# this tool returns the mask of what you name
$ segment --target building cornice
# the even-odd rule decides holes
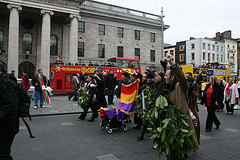
[[[19,5],[23,7],[38,8],[38,9],[49,10],[56,12],[68,13],[73,14],[79,14],[80,10],[80,7],[85,0],[48,0],[2,0],[1,2],[13,5]]]

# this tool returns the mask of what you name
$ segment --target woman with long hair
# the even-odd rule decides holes
[[[234,82],[234,80],[235,79],[231,78],[230,77],[229,82],[226,86],[224,90],[224,99],[223,103],[227,104],[226,105],[226,114],[233,114],[234,108],[234,106],[237,102],[239,95],[238,91],[237,86]]]
[[[212,128],[213,122],[216,126],[216,129],[218,129],[220,125],[220,122],[216,116],[215,112],[221,102],[222,101],[220,97],[221,91],[221,89],[217,82],[217,78],[215,76],[211,76],[209,80],[209,85],[208,83],[203,93],[203,96],[201,102],[202,106],[204,103],[207,108],[208,116],[207,114],[206,126],[205,130],[206,132],[210,132]]]

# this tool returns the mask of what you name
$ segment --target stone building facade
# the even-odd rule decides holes
[[[6,64],[8,71],[15,70],[16,72],[16,77],[21,76],[21,71],[24,70],[29,74],[30,78],[33,76],[38,68],[42,68],[45,75],[49,76],[50,63],[56,56],[68,53],[69,61],[75,62],[77,58],[77,46],[78,38],[77,33],[80,7],[85,0],[12,0],[2,0],[0,3],[0,17],[1,21],[0,28],[0,61]],[[67,30],[69,34],[65,35],[63,30]],[[68,48],[68,51],[63,52],[64,48]]]
[[[88,63],[89,59],[98,63],[103,63],[109,58],[119,56],[130,58],[139,58],[143,67],[146,66],[159,64],[160,56],[163,44],[163,31],[169,27],[159,20],[159,16],[143,12],[121,7],[93,1],[77,0],[2,0],[0,3],[0,17],[1,21],[0,28],[0,61],[7,65],[8,72],[16,69],[17,76],[21,78],[21,71],[24,70],[29,74],[30,78],[35,74],[38,68],[43,69],[44,74],[49,77],[49,73],[50,65],[55,62],[57,56],[61,56],[64,63],[71,64]]]

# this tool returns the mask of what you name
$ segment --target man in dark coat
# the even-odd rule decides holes
[[[39,74],[40,74],[41,73],[43,77],[43,82],[46,87],[46,85],[47,81],[45,76],[43,75],[42,70],[43,69],[38,69],[38,73],[34,76],[32,80],[32,84],[35,88],[35,91],[34,96],[35,94],[34,101],[34,109],[37,109],[38,107],[38,99],[40,99],[40,107],[44,108],[46,106],[42,105],[44,104],[44,100],[42,88],[41,89],[39,78],[38,80],[38,75]]]
[[[11,146],[15,136],[19,131],[19,120],[17,112],[19,101],[19,97],[17,91],[17,85],[16,78],[6,73],[6,69],[4,65],[0,62],[0,138],[0,159],[12,160],[12,158],[10,154],[11,150]],[[4,86],[6,81],[11,81],[13,82],[11,86]]]
[[[126,72],[125,71],[122,75],[122,79],[120,81],[119,79],[118,88],[116,92],[117,94],[117,98],[120,98],[121,96],[121,84],[122,84],[126,85],[131,84],[130,78],[130,74]]]
[[[113,74],[113,70],[111,69],[110,68],[109,73],[106,77],[104,81],[104,85],[106,90],[107,90],[108,96],[108,104],[111,105],[109,104],[114,104],[113,102],[114,96],[113,98],[114,92],[114,90],[116,86],[116,76],[118,76]]]

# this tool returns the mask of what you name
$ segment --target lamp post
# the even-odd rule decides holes
[[[163,18],[165,17],[163,13],[163,7],[161,7],[161,15],[159,16],[160,20],[161,29],[162,33],[162,48],[160,56],[160,60],[163,60],[164,56],[164,23]]]

